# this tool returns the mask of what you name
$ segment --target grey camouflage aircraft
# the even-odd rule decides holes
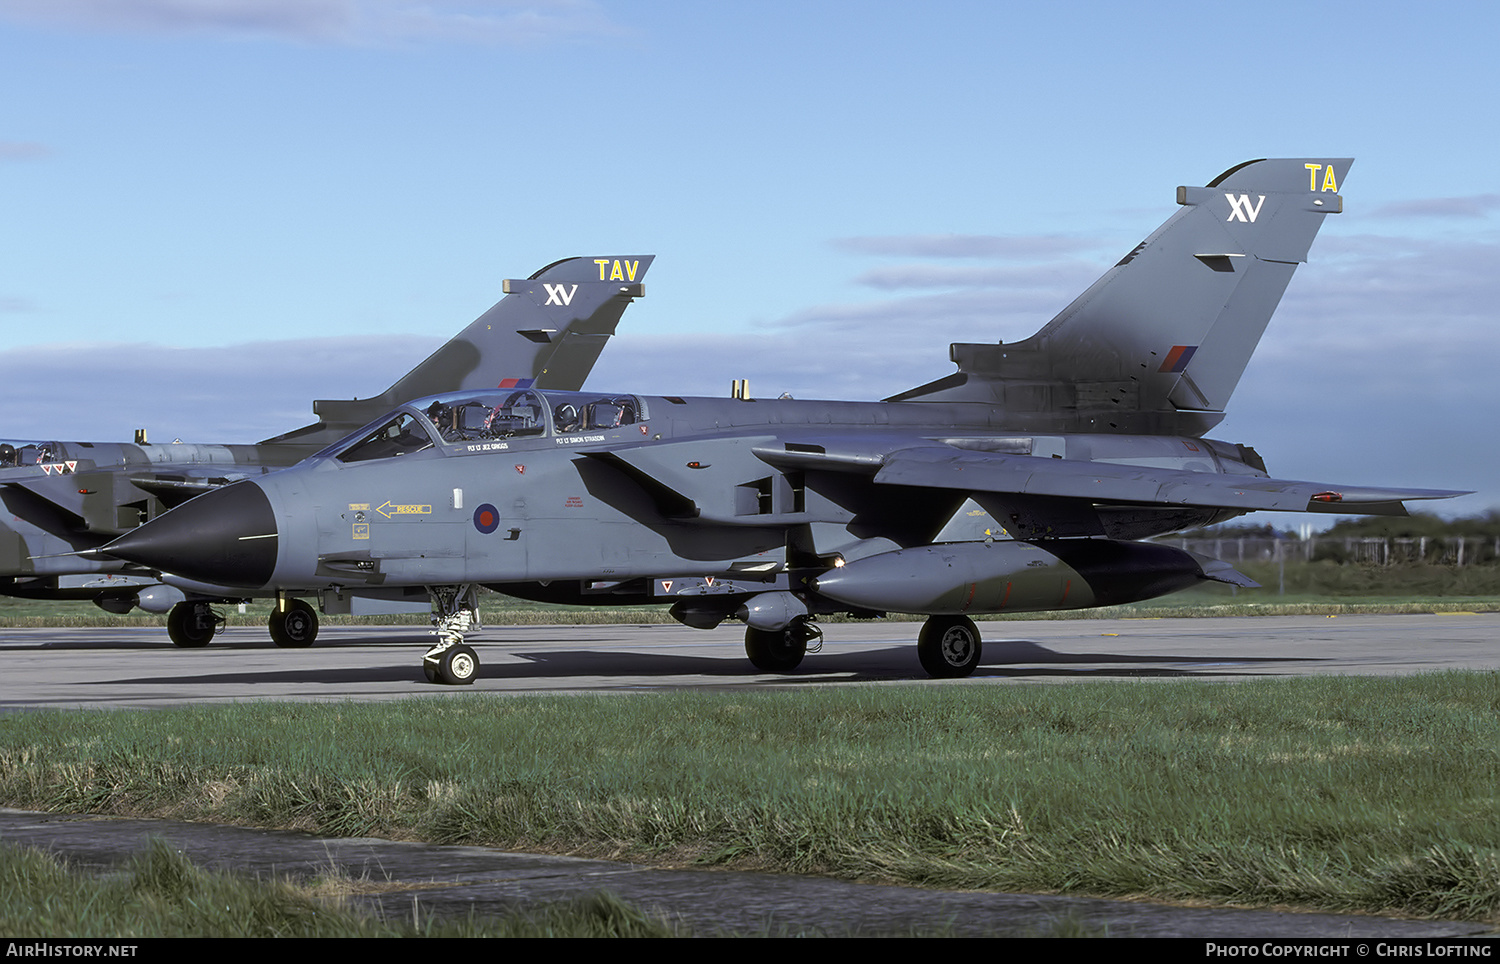
[[[1203,437],[1218,421],[1297,265],[1327,216],[1340,213],[1350,158],[1247,161],[1200,187],[1178,187],[1175,214],[1030,339],[1010,344],[954,344],[956,373],[881,402],[717,399],[537,390],[439,394],[401,407],[296,467],[218,489],[113,542],[107,553],[179,576],[257,591],[318,593],[325,602],[372,588],[405,587],[430,598],[437,641],[422,661],[428,680],[458,685],[474,680],[479,661],[464,636],[477,622],[476,585],[528,599],[570,603],[670,603],[673,617],[707,629],[733,617],[746,622],[746,655],[763,672],[790,672],[820,637],[816,617],[839,612],[867,618],[897,612],[928,615],[917,645],[920,662],[932,677],[966,677],[982,660],[974,614],[1082,608],[1148,599],[1207,580],[1254,586],[1227,563],[1140,539],[1264,510],[1405,515],[1404,500],[1446,498],[1459,492],[1273,480],[1253,448]],[[976,514],[989,520],[986,531],[963,532],[962,521]]]
[[[523,280],[505,280],[503,299],[380,395],[364,399],[314,401],[315,423],[252,445],[148,443],[141,432],[134,443],[62,442],[0,442],[0,503],[10,518],[0,525],[0,594],[34,598],[90,599],[106,611],[124,613],[135,607],[168,615],[169,636],[181,646],[206,644],[223,621],[212,603],[245,596],[244,590],[204,585],[166,585],[140,567],[86,552],[204,492],[297,463],[398,404],[433,393],[505,387],[575,389],[581,387],[630,302],[643,294],[643,279],[654,257],[636,255],[561,259]],[[312,606],[288,596],[271,616],[269,631],[279,646],[308,646],[316,636],[318,621]]]

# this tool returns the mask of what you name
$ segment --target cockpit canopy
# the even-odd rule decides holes
[[[438,445],[483,444],[486,450],[509,440],[609,432],[644,421],[645,415],[639,397],[581,392],[544,392],[531,389],[499,389],[435,396],[413,402],[381,422],[372,430],[364,430],[325,451],[346,463],[384,459],[417,452]],[[599,435],[598,441],[605,441],[609,435]]]
[[[403,455],[429,448],[434,444],[430,433],[413,414],[402,412],[338,456],[339,460],[348,463],[376,460]]]
[[[423,412],[436,427],[443,441],[448,443],[508,438],[543,434],[546,429],[545,402],[537,392],[526,390],[510,392],[503,396],[484,395],[435,400]]]
[[[60,454],[61,444],[56,442],[31,442],[15,440],[0,440],[0,468],[10,468],[47,463],[60,460],[67,456]]]

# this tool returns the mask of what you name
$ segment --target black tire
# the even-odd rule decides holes
[[[299,599],[293,599],[289,604],[285,612],[273,608],[268,625],[270,635],[277,646],[285,648],[304,648],[312,645],[318,634],[319,622],[316,610],[308,603]]]
[[[476,652],[470,647],[460,644],[450,648],[437,655],[436,659],[424,659],[424,673],[430,668],[429,680],[445,685],[469,685],[477,678],[479,663]]]
[[[194,648],[206,646],[212,639],[216,632],[219,620],[207,602],[182,602],[172,606],[167,618],[167,631],[172,642],[179,647]]]
[[[801,624],[795,621],[784,629],[772,631],[747,628],[745,642],[746,654],[754,666],[763,672],[782,673],[795,669],[802,661],[806,652],[807,636]]]
[[[932,616],[925,623],[918,640],[918,656],[924,669],[932,678],[962,678],[971,675],[980,663],[982,652],[981,634],[972,620],[963,616]]]

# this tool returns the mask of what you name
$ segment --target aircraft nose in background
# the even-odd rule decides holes
[[[199,496],[119,538],[102,549],[109,555],[171,574],[215,585],[257,588],[269,583],[275,568],[279,541],[275,514],[265,492],[253,482],[241,481]]]

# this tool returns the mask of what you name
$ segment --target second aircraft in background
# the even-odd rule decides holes
[[[0,505],[10,517],[0,528],[0,594],[39,599],[89,599],[108,612],[125,613],[136,607],[168,615],[168,632],[178,646],[205,645],[224,622],[213,603],[246,596],[243,589],[188,582],[163,584],[152,571],[88,552],[199,494],[297,463],[402,403],[435,393],[505,386],[568,389],[581,387],[630,302],[641,295],[652,255],[564,258],[521,280],[505,280],[503,299],[382,393],[366,399],[313,401],[317,422],[255,444],[148,443],[141,432],[134,442],[0,442]],[[270,633],[279,646],[304,646],[314,641],[319,623],[313,606],[285,595],[270,618]],[[388,598],[391,594],[373,586],[359,599]],[[341,597],[329,612],[350,612],[350,599]]]

